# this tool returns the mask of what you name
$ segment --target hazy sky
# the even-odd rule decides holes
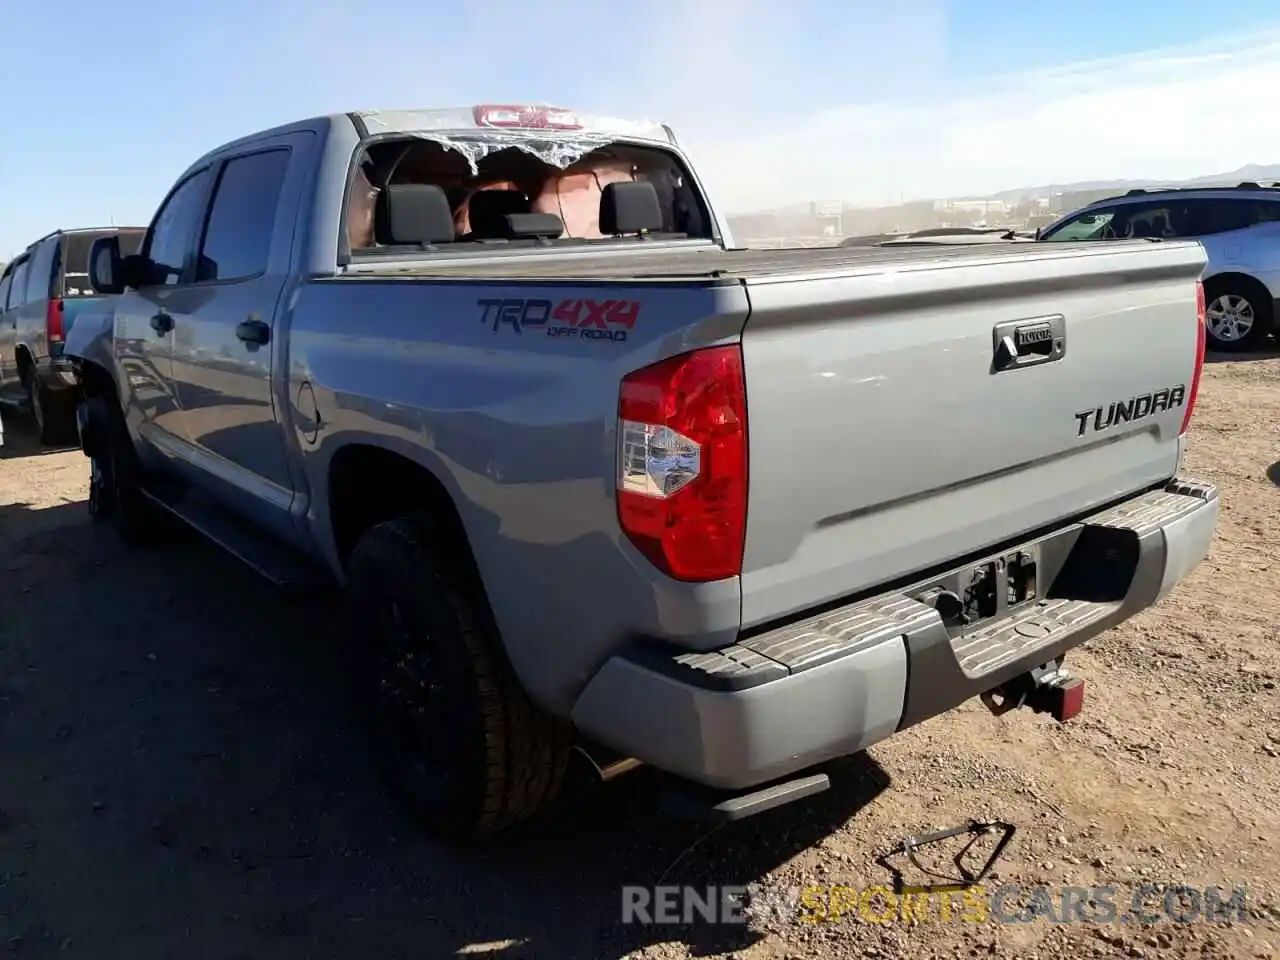
[[[1009,0],[578,0],[477,0],[449,6],[416,0],[231,0],[187,5],[161,0],[2,0],[0,78],[5,123],[0,128],[0,259],[54,227],[147,222],[171,181],[199,154],[225,140],[287,120],[345,109],[537,101],[593,112],[667,120],[675,126],[725,207],[737,212],[808,198],[876,203],[1098,177],[1177,177],[1228,170],[1249,162],[1280,162],[1280,7],[1272,0],[1078,0],[1034,3]]]

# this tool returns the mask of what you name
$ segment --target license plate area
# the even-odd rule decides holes
[[[1040,544],[1024,546],[949,573],[913,589],[912,598],[937,610],[950,635],[957,636],[970,632],[977,627],[1000,619],[1043,598]]]

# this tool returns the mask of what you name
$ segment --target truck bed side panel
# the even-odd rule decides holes
[[[314,395],[322,426],[315,442],[299,437],[319,530],[328,528],[328,469],[334,453],[351,444],[367,444],[401,453],[433,472],[451,494],[463,521],[513,664],[533,698],[565,715],[588,678],[619,645],[637,636],[666,636],[706,648],[733,641],[740,621],[740,589],[737,579],[702,585],[677,583],[664,577],[621,536],[616,515],[616,415],[621,377],[638,367],[695,347],[738,340],[747,311],[742,285],[587,286],[448,282],[349,278],[306,283],[299,292],[291,327],[290,397]],[[556,320],[534,324],[546,311],[528,304],[582,301],[638,301],[639,311],[625,339],[594,338],[583,307],[576,329]],[[311,411],[294,409],[292,419],[304,428],[315,420]],[[615,334],[626,325],[605,324]],[[330,561],[339,564],[331,542]]]
[[[785,282],[749,281],[752,314],[744,334],[750,440],[750,493],[743,589],[744,628],[770,621],[990,546],[1172,477],[1179,462],[1183,403],[1099,431],[1091,412],[1100,406],[1105,427],[1111,404],[1190,386],[1196,349],[1195,285],[1204,257],[1196,244],[1131,245],[1106,253],[918,266],[872,275]],[[995,325],[1056,315],[1065,326],[1065,356],[1027,369],[993,371]]]

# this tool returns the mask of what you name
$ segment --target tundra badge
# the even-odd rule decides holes
[[[1077,423],[1077,436],[1082,437],[1088,432],[1100,432],[1121,424],[1140,420],[1157,413],[1181,407],[1186,400],[1186,384],[1182,384],[1169,388],[1164,388],[1089,410],[1078,412],[1074,415]]]

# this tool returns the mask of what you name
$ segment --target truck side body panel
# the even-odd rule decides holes
[[[612,285],[604,287],[471,284],[349,279],[309,283],[302,287],[292,314],[289,394],[308,406],[289,412],[312,498],[312,523],[333,569],[341,570],[327,515],[329,467],[334,455],[351,443],[397,451],[432,472],[449,491],[462,519],[513,664],[532,697],[545,706],[567,712],[580,688],[611,653],[634,638],[662,636],[698,649],[731,641],[739,625],[740,593],[737,578],[708,584],[677,583],[661,575],[620,533],[616,513],[616,415],[620,380],[627,372],[677,352],[737,340],[747,313],[742,286]],[[626,339],[592,339],[545,316],[564,303],[613,299],[636,303],[634,327],[598,331]],[[307,437],[316,409],[323,425],[313,443]]]

